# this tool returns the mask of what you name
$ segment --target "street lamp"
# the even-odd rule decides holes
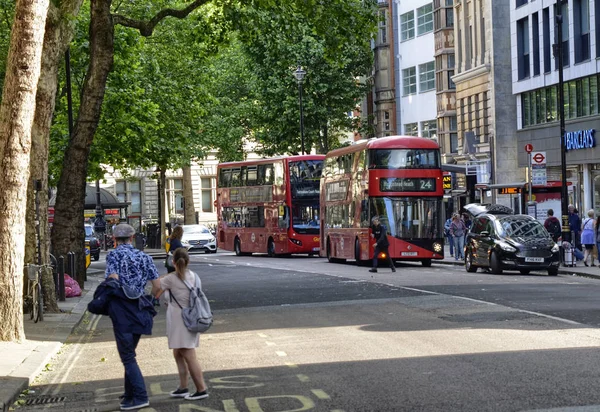
[[[299,91],[300,116],[300,121],[301,143],[301,152],[303,156],[305,153],[304,130],[303,117],[303,108],[302,91],[303,93],[302,87],[305,75],[306,75],[306,71],[299,65],[295,71],[294,70],[294,75],[298,83]]]
[[[571,242],[571,236],[568,219],[568,192],[566,176],[567,172],[566,167],[566,152],[565,129],[564,96],[563,59],[563,42],[562,38],[563,34],[562,22],[563,24],[562,8],[563,4],[568,4],[568,0],[557,0],[555,7],[555,15],[556,41],[553,47],[553,53],[558,65],[558,111],[560,123],[561,159],[561,173],[562,177],[561,198],[562,220],[562,241]]]

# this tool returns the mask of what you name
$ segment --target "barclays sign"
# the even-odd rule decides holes
[[[591,129],[587,130],[581,130],[573,132],[567,132],[564,137],[565,141],[565,147],[567,151],[571,150],[586,149],[592,148],[596,146],[596,141],[594,136],[595,132],[595,129]]]

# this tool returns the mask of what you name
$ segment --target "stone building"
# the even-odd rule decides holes
[[[458,143],[456,153],[446,154],[446,162],[465,165],[466,175],[458,175],[459,185],[466,189],[465,201],[498,202],[514,207],[520,203],[520,198],[497,193],[498,185],[510,182],[524,181],[524,170],[518,168],[517,156],[516,119],[515,115],[516,105],[512,92],[510,11],[513,1],[474,0],[454,0],[454,25],[455,75],[451,78],[456,88],[456,107]]]

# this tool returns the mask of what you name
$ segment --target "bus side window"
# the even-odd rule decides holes
[[[239,168],[235,168],[237,169],[232,169],[231,174],[231,182],[230,186],[233,187],[237,187],[241,186],[241,169]]]
[[[361,201],[361,214],[360,219],[361,223],[361,227],[368,227],[370,226],[369,219],[369,214],[368,199],[364,199],[362,200]]]
[[[279,212],[278,227],[286,229],[289,228],[289,220],[290,222],[289,215],[289,210],[288,206],[284,206],[283,205],[279,206]]]
[[[246,170],[247,170],[247,186],[255,186],[257,183],[258,176],[257,175],[257,167],[255,166],[248,166]]]

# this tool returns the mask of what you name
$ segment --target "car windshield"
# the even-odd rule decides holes
[[[209,229],[207,227],[203,226],[183,226],[184,233],[187,234],[201,234],[210,233]]]
[[[529,219],[517,216],[506,216],[508,217],[503,217],[497,220],[496,227],[499,235],[503,237],[514,238],[530,238],[534,237],[539,238],[550,238],[548,233],[540,222],[533,219]]]
[[[85,233],[86,237],[92,237],[93,235],[93,230],[91,226],[85,226]]]

